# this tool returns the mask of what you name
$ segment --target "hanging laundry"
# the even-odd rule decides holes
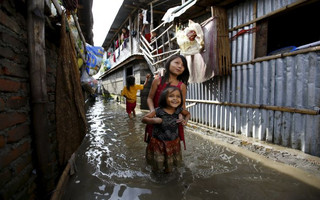
[[[189,73],[190,71],[189,83],[199,83],[204,82],[210,79],[214,76],[219,74],[219,70],[217,56],[217,48],[216,50],[217,42],[217,37],[216,22],[215,20],[211,20],[202,27],[202,30],[204,34],[204,40],[205,42],[203,51],[200,52],[202,53],[197,53],[193,55],[186,55],[186,60],[187,58]]]
[[[115,58],[119,58],[120,54],[120,49],[121,48],[117,49],[118,53],[117,57]]]
[[[119,46],[119,40],[116,40],[115,43],[115,47],[118,48]]]
[[[183,30],[177,30],[176,33],[177,38],[177,42],[180,48],[182,54],[187,55],[193,55],[200,52],[203,48],[204,44],[203,37],[203,32],[201,27],[200,24],[196,23],[189,19],[189,23],[188,27]]]
[[[150,11],[144,9],[142,10],[143,18],[143,24],[149,24],[151,18],[150,13]]]
[[[125,39],[123,43],[123,48],[126,48],[127,44],[127,41],[129,40]]]

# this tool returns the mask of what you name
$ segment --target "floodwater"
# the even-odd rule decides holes
[[[267,200],[305,200],[320,199],[320,187],[314,187],[291,176],[284,174],[273,168],[266,167],[263,163],[248,157],[227,147],[217,144],[189,130],[185,131],[187,150],[183,150],[183,165],[170,174],[153,174],[150,167],[146,163],[144,158],[146,145],[143,141],[145,125],[141,123],[142,113],[138,113],[136,118],[132,119],[128,118],[124,108],[115,102],[107,102],[98,97],[95,102],[88,107],[87,116],[90,129],[77,153],[76,161],[77,171],[68,181],[63,199],[79,200],[104,199],[119,200],[117,199],[132,200],[140,199],[145,200],[176,200],[185,199],[190,200],[235,199],[248,200],[252,199]]]

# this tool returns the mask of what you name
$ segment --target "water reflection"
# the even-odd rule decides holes
[[[145,125],[140,122],[142,114],[138,113],[136,119],[128,119],[125,109],[114,102],[106,102],[100,98],[87,110],[87,118],[91,129],[86,136],[78,152],[77,160],[78,172],[72,177],[68,183],[64,199],[86,200],[91,199],[155,199],[159,200],[178,199],[189,199],[193,200],[204,199],[318,199],[320,191],[315,188],[260,164],[258,161],[248,158],[223,146],[217,145],[199,135],[186,131],[187,150],[183,152],[183,165],[171,174],[153,174],[150,167],[146,163],[144,158],[146,145],[143,141]]]

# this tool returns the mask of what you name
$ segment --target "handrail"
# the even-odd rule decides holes
[[[143,52],[143,54],[147,56],[148,58],[152,60],[153,59],[152,54],[151,56],[149,52],[148,52],[140,46],[139,46]]]
[[[160,60],[153,64],[154,65],[156,65],[168,59],[172,56],[175,55],[180,52],[180,49],[178,50],[174,53],[167,57],[161,60]]]
[[[140,33],[141,37],[140,38],[140,43],[139,47],[148,63],[151,70],[152,71],[156,71],[159,66],[160,68],[162,63],[163,63],[169,58],[174,55],[178,54],[180,52],[180,48],[176,49],[173,50],[167,46],[171,47],[170,43],[176,40],[176,36],[175,36],[171,38],[169,37],[159,46],[156,45],[156,48],[152,47],[152,44],[156,43],[158,39],[159,39],[163,38],[166,33],[168,36],[170,29],[171,31],[173,27],[173,23],[171,23],[160,35],[156,37],[157,38],[149,43]],[[160,49],[164,49],[162,53],[158,53],[158,49],[159,51]],[[159,26],[155,29],[153,29],[153,31],[160,27]]]
[[[161,37],[167,32],[171,29],[170,28],[174,27],[173,26],[173,24],[171,25],[164,31],[163,32],[163,33],[159,35],[156,39],[156,40],[150,42],[150,44],[154,43],[155,41]]]
[[[277,111],[286,112],[296,113],[312,115],[319,115],[320,113],[320,111],[319,110],[315,110],[298,108],[291,107],[277,106],[272,105],[256,104],[235,103],[231,102],[223,102],[211,100],[204,100],[190,99],[186,99],[186,102],[196,103],[211,104],[228,106],[239,107],[250,108],[257,109],[261,109]]]
[[[161,24],[154,29],[149,32],[154,32],[155,31],[165,24],[165,22],[162,22]]]
[[[180,49],[176,49],[174,50],[168,51],[152,56],[155,57],[162,56],[163,55],[171,53],[177,53],[175,52],[180,51]]]
[[[141,43],[143,46],[149,53],[150,55],[150,52],[147,46],[149,44],[143,41],[141,41]],[[153,48],[152,47],[152,49],[153,49]]]
[[[141,37],[144,43],[145,41],[145,43],[148,47],[148,48],[152,50],[153,48],[150,44],[141,33],[140,35],[140,39]]]

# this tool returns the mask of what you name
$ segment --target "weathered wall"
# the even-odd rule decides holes
[[[28,79],[28,60],[27,39],[25,15],[17,11],[16,5],[7,1],[1,3],[0,17],[1,21],[0,28],[1,33],[0,44],[0,64],[1,68],[0,75],[0,146],[0,199],[8,199],[11,197],[18,199],[31,199],[36,186],[36,176],[32,171],[36,168],[32,162],[32,136],[30,124],[30,95]]]
[[[37,187],[37,167],[35,161],[33,137],[33,127],[31,127],[31,109],[30,94],[27,34],[26,17],[26,8],[25,1],[1,1],[0,6],[0,199],[35,199]],[[51,29],[48,33],[46,28],[46,57],[52,59],[47,59],[47,75],[48,105],[48,132],[51,142],[50,146],[51,152],[49,165],[53,173],[47,178],[48,182],[44,188],[49,191],[53,190],[57,181],[59,174],[56,155],[55,114],[54,106],[55,102],[55,77],[57,62],[57,42],[59,33]]]
[[[220,77],[216,77],[209,81],[200,84],[190,84],[188,88],[187,99],[243,104],[266,105],[313,110],[319,109],[320,105],[320,88],[319,84],[320,70],[320,52],[310,52],[266,61],[243,65],[233,66],[231,76]],[[197,103],[197,105],[190,108],[192,120],[218,129],[227,131],[233,134],[237,134],[300,150],[313,155],[320,156],[320,115],[314,115],[254,108],[249,108],[238,106],[230,106],[215,104]],[[246,62],[252,60],[252,53],[253,39],[252,34],[244,34],[231,42],[232,63]],[[249,0],[228,9],[229,29],[248,22],[253,19],[253,1]],[[258,1],[258,17],[297,1]],[[230,34],[230,38],[237,33],[238,29]],[[253,28],[251,24],[243,29]]]
[[[123,87],[124,83],[124,73],[123,69],[120,69],[110,74],[102,79],[102,84],[105,90],[107,90],[110,94],[115,95],[115,94],[119,94],[119,91],[121,91]]]
[[[151,72],[148,67],[147,63],[144,61],[134,61],[120,68],[109,74],[108,74],[102,78],[102,84],[105,90],[107,90],[110,94],[115,95],[115,96],[120,98],[121,91],[126,84],[125,82],[126,76],[126,69],[132,66],[133,74],[135,76],[136,80],[135,79],[136,84],[143,84],[145,80],[145,77],[148,73],[151,74]],[[152,80],[149,80],[149,84],[146,86],[144,90],[140,91],[138,91],[137,96],[137,107],[141,108],[142,109],[148,109],[146,101]]]
[[[244,104],[281,106],[300,109],[307,109],[312,110],[319,107],[320,92],[319,85],[320,69],[320,53],[310,53],[285,58],[261,62],[253,64],[233,67],[231,76],[225,77],[217,77],[204,83],[198,84],[191,84],[188,86],[187,99],[203,100],[221,102],[226,102]],[[290,112],[277,111],[265,109],[252,108],[248,108],[237,106],[228,106],[216,104],[211,104],[197,103],[197,105],[190,108],[192,120],[204,124],[223,130],[228,131],[233,134],[240,134],[244,136],[251,137],[261,140],[300,150],[310,154],[320,156],[320,116]]]

